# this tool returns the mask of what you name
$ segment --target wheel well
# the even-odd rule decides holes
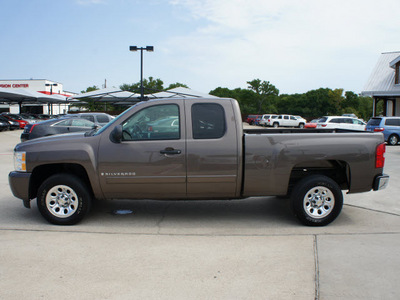
[[[89,178],[86,171],[84,167],[78,164],[47,164],[49,165],[44,165],[36,167],[32,172],[30,183],[29,192],[29,198],[33,199],[37,197],[37,193],[40,186],[46,179],[53,175],[62,173],[66,173],[71,174],[81,179],[83,183],[87,186],[91,194],[93,194],[90,183]]]
[[[297,182],[306,177],[312,175],[324,175],[332,179],[339,185],[342,190],[350,189],[350,169],[347,163],[343,161],[335,160],[327,160],[329,161],[306,162],[296,165],[292,170],[289,183],[289,194]]]

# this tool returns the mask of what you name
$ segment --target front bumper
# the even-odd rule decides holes
[[[389,175],[383,174],[375,177],[373,186],[373,190],[378,191],[376,190],[381,190],[387,187],[387,186],[389,182]]]
[[[29,195],[29,185],[31,174],[32,173],[21,172],[11,171],[8,176],[9,180],[9,184],[12,192],[14,196],[23,200],[24,202],[24,206],[29,207],[30,207],[29,202],[30,202]]]

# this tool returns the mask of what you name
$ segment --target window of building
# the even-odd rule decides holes
[[[396,64],[395,71],[395,84],[400,84],[400,62]]]

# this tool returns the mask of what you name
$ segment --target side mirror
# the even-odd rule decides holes
[[[110,136],[110,140],[114,143],[120,143],[122,140],[122,127],[121,125],[118,125],[111,131]]]

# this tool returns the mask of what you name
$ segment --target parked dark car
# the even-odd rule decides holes
[[[10,129],[10,125],[8,121],[3,119],[0,119],[0,131],[10,130],[8,129]]]
[[[19,129],[20,127],[18,122],[7,118],[5,116],[1,116],[0,114],[0,122],[5,122],[10,125],[8,127],[9,130]]]
[[[368,122],[366,128],[367,131],[381,132],[384,134],[384,138],[386,142],[390,145],[397,145],[400,140],[400,117],[372,117]]]
[[[28,123],[28,121],[24,120],[20,116],[11,114],[3,114],[1,115],[8,119],[12,121],[18,122],[20,130],[21,129],[23,129]]]
[[[248,115],[246,119],[246,121],[249,125],[253,125],[254,123],[257,118],[261,118],[263,116],[261,115]]]
[[[105,125],[113,119],[114,117],[108,114],[104,113],[78,113],[76,114],[70,114],[63,116],[66,117],[73,117],[85,119],[90,121],[96,124],[97,125],[103,126]]]
[[[99,126],[92,122],[85,119],[77,118],[65,118],[63,119],[52,119],[44,121],[34,124],[30,124],[26,125],[24,130],[20,138],[22,142],[33,139],[41,137],[53,135],[58,134],[70,133],[75,132],[82,132],[91,131]]]

